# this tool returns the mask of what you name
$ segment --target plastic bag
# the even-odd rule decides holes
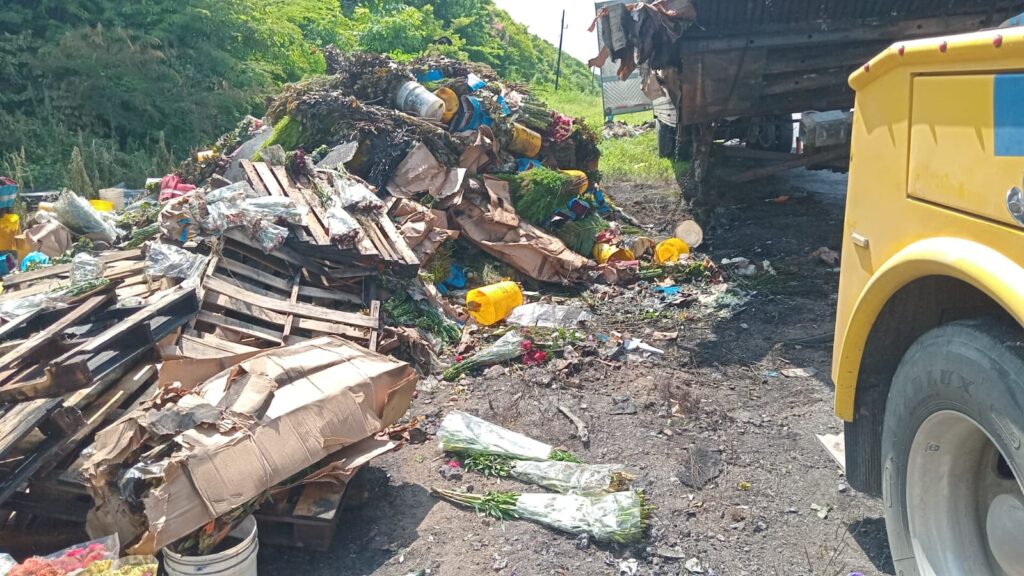
[[[4,553],[0,553],[0,576],[6,576],[12,567],[16,565],[17,563],[13,557],[9,555]]]
[[[182,280],[187,280],[198,275],[205,266],[206,259],[199,255],[171,245],[153,243],[149,245],[146,257],[146,263],[144,273],[147,279],[153,279],[167,277]]]
[[[474,369],[499,363],[521,356],[525,351],[523,347],[524,340],[515,330],[507,333],[494,343],[480,352],[467,359],[452,366],[443,373],[444,380],[452,381],[465,373]]]
[[[243,209],[245,201],[252,197],[257,197],[255,192],[246,182],[241,182],[208,192],[205,196],[205,211],[208,215],[202,225],[205,230],[212,232],[222,232],[228,229],[245,223],[245,215]]]
[[[204,193],[207,204],[214,204],[223,201],[233,200],[237,202],[241,202],[248,198],[257,198],[261,196],[245,181],[239,181]]]
[[[72,285],[77,285],[96,280],[103,276],[104,265],[102,261],[88,253],[78,253],[72,260],[70,275],[70,280]]]
[[[44,557],[33,557],[11,568],[6,576],[35,576],[39,574],[78,574],[83,576],[88,575],[107,574],[120,554],[120,548],[117,534],[81,544]]]
[[[334,205],[328,211],[326,217],[331,241],[343,248],[350,248],[357,242],[362,231],[360,224],[347,212],[340,205]]]
[[[582,322],[588,321],[593,317],[590,313],[580,307],[549,304],[545,303],[530,303],[515,308],[506,320],[510,323],[524,326],[558,328],[572,328]]]
[[[308,207],[299,205],[290,198],[275,196],[267,196],[258,198],[250,198],[245,200],[242,205],[242,211],[245,222],[252,224],[257,220],[267,220],[274,223],[281,224],[286,223],[303,226],[308,212]]]
[[[264,219],[257,219],[252,222],[250,229],[250,234],[264,252],[268,254],[283,245],[289,236],[289,230]]]
[[[96,576],[157,576],[159,565],[159,561],[154,556],[127,556],[116,561],[112,567],[107,571],[96,573]]]
[[[513,462],[510,475],[523,482],[540,486],[559,493],[569,493],[585,495],[596,495],[627,490],[631,487],[633,476],[625,472],[623,466],[608,464],[595,465],[555,461],[520,461]]]
[[[52,294],[46,293],[42,293],[20,298],[0,302],[0,317],[8,321],[12,321],[20,316],[38,311],[44,309],[53,309],[65,306],[54,298]]]
[[[598,497],[567,494],[520,494],[516,503],[515,511],[518,516],[570,534],[587,534],[599,541],[614,542],[626,544],[639,542],[642,538],[645,528],[647,512],[643,494],[630,491],[613,493]]]
[[[78,196],[72,192],[65,190],[60,195],[54,209],[58,219],[62,224],[76,234],[84,236],[94,241],[113,243],[117,235],[114,227],[104,220],[85,198]]]
[[[365,184],[353,178],[335,172],[333,178],[336,195],[334,199],[335,205],[339,205],[343,208],[354,211],[372,211],[379,212],[384,210],[384,204]]]
[[[463,412],[455,411],[446,416],[438,429],[437,436],[441,442],[441,447],[445,452],[488,454],[523,460],[548,460],[553,450],[552,446],[545,444]]]

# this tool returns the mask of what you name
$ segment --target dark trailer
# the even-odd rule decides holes
[[[677,39],[656,38],[656,53],[648,64],[662,67],[656,75],[679,115],[678,129],[662,127],[662,154],[690,155],[692,145],[698,159],[710,151],[711,139],[737,139],[747,144],[745,154],[753,157],[790,152],[794,129],[791,115],[808,111],[851,110],[855,97],[846,80],[852,71],[895,42],[978,30],[997,26],[1024,11],[1024,0],[693,0],[690,4],[696,16]],[[813,164],[813,158],[787,160],[794,166]],[[822,141],[817,149],[824,152],[835,141]],[[840,134],[842,129],[826,131],[830,138]],[[698,179],[703,177],[700,166],[707,162],[697,162]],[[829,153],[834,163],[839,156],[834,149]]]

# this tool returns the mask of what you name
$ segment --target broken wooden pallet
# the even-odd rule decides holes
[[[260,527],[260,539],[262,543],[311,549],[319,551],[327,551],[333,540],[344,501],[348,483],[340,482],[319,482],[302,485],[291,489],[283,496],[277,496],[258,510],[255,515]]]

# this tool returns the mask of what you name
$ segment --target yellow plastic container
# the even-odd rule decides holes
[[[627,248],[620,247],[604,243],[599,243],[594,246],[593,255],[596,261],[600,264],[605,264],[614,261],[631,261],[636,259],[632,251]]]
[[[17,251],[17,246],[16,236],[20,233],[20,222],[18,214],[5,214],[0,217],[0,251]]]
[[[654,259],[657,264],[677,262],[682,255],[690,253],[690,247],[684,242],[677,238],[671,238],[658,244],[655,248],[655,254]]]
[[[443,101],[445,106],[445,110],[442,116],[441,121],[446,124],[451,122],[460,109],[460,100],[458,95],[452,90],[446,87],[442,87],[435,92],[435,95]]]
[[[540,153],[542,145],[542,136],[538,133],[516,122],[513,126],[512,140],[508,147],[509,151],[517,155],[529,158],[534,158]]]
[[[581,181],[578,191],[581,194],[585,193],[589,187],[589,180],[587,176],[584,172],[577,170],[561,170],[562,173]]]
[[[114,209],[114,204],[110,201],[94,199],[89,201],[93,208],[100,212],[112,212]]]
[[[480,324],[485,326],[492,325],[507,318],[515,308],[523,304],[523,294],[518,284],[511,281],[504,281],[472,290],[467,294],[466,305],[471,316]]]

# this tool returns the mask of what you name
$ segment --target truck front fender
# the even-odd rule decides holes
[[[907,246],[890,258],[876,271],[857,300],[844,333],[836,335],[842,348],[836,350],[838,361],[834,363],[833,378],[836,386],[835,413],[846,422],[854,420],[857,385],[867,340],[883,308],[892,296],[905,286],[916,280],[933,276],[943,276],[956,279],[971,285],[986,295],[1024,326],[1024,268],[1001,253],[986,246],[969,240],[942,237],[922,240]]]

